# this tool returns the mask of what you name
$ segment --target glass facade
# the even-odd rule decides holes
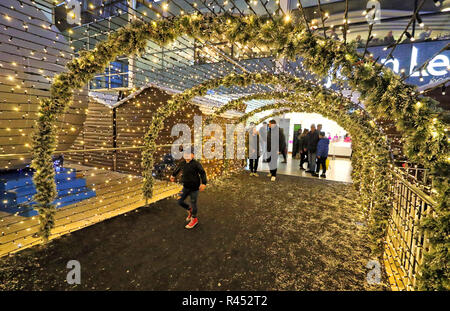
[[[104,89],[109,89],[128,88],[128,78],[129,74],[128,69],[128,58],[122,58],[115,61],[110,63],[110,64],[104,73],[96,76],[90,83],[89,88],[93,90]]]
[[[195,85],[220,73],[236,70],[236,66],[230,60],[244,65],[253,70],[264,70],[275,71],[280,70],[279,65],[271,56],[272,51],[267,51],[255,46],[241,46],[228,42],[219,41],[206,43],[185,37],[177,39],[173,44],[165,47],[149,42],[145,53],[139,57],[131,57],[123,56],[109,66],[104,73],[97,75],[90,84],[90,88],[99,91],[109,92],[115,89],[119,90],[135,88],[153,82],[163,86],[181,90]],[[53,14],[55,23],[67,38],[73,50],[92,49],[100,41],[106,39],[108,34],[136,18],[146,21],[196,12],[211,15],[221,14],[227,12],[237,15],[254,14],[264,15],[282,13],[281,8],[287,7],[294,13],[299,11],[298,1],[242,1],[194,1],[186,0],[160,1],[138,0],[83,0],[79,2],[80,24],[70,24],[71,15],[77,8],[70,0],[51,5],[43,0]],[[414,0],[407,4],[397,0],[391,1],[379,0],[378,3],[379,19],[374,22],[369,37],[370,12],[372,1],[349,1],[347,41],[355,41],[362,52],[367,45],[371,54],[383,55],[383,49],[393,45],[410,21],[415,9]],[[435,7],[431,1],[420,10],[420,22],[414,22],[408,30],[410,37],[404,35],[398,47],[399,51],[409,51],[405,54],[411,56],[413,43],[424,42],[446,41],[450,39],[450,18],[446,7]],[[322,33],[324,28],[327,35],[338,40],[343,40],[344,22],[342,18],[345,7],[345,0],[322,0],[319,11],[318,0],[301,0],[303,8],[311,27]],[[305,74],[301,68],[301,61],[283,63],[282,69],[298,75]],[[429,44],[427,51],[431,53],[441,44]],[[320,12],[325,14],[326,18],[322,21]],[[409,71],[409,67],[398,69]],[[422,44],[420,50],[425,50]]]

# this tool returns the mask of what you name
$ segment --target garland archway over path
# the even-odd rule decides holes
[[[273,104],[269,104],[253,110],[240,117],[235,123],[245,122],[249,118],[257,113],[275,109],[284,110],[280,112],[275,112],[274,115],[290,112],[304,112],[319,113],[324,116],[335,121],[349,132],[353,139],[352,145],[355,155],[352,159],[352,176],[355,188],[359,191],[361,199],[360,204],[363,210],[368,211],[368,232],[374,242],[372,248],[374,254],[381,255],[384,248],[384,238],[386,234],[387,224],[392,206],[389,193],[389,188],[392,177],[390,169],[392,165],[390,147],[385,135],[363,108],[348,99],[332,92],[320,93],[316,90],[311,94],[280,92],[271,92],[254,94],[231,101],[216,111],[211,119],[212,119],[229,109],[240,107],[247,100],[260,99],[281,101]],[[372,208],[368,208],[371,204]]]
[[[273,85],[282,86],[291,91],[291,93],[287,92],[275,92],[275,94],[257,95],[250,95],[256,98],[259,96],[265,99],[275,98],[292,99],[292,91],[298,94],[296,100],[302,99],[308,102],[312,101],[316,103],[320,102],[331,111],[336,110],[355,109],[361,116],[353,122],[357,125],[363,120],[362,116],[369,118],[368,114],[359,107],[347,99],[332,91],[321,86],[316,85],[307,80],[284,74],[272,74],[264,72],[258,73],[231,74],[222,78],[212,79],[191,88],[181,93],[175,95],[168,101],[167,105],[159,107],[144,138],[144,143],[145,147],[142,153],[142,161],[144,181],[143,192],[144,196],[148,198],[152,196],[153,180],[151,173],[153,166],[153,155],[156,149],[156,141],[159,132],[163,127],[165,118],[169,116],[172,112],[178,109],[182,104],[191,100],[197,96],[205,96],[208,90],[215,89],[221,86],[237,86],[244,87],[252,84]],[[375,135],[376,131],[371,134],[364,136],[371,146],[383,146],[383,151],[378,154],[387,154],[389,149],[383,136],[379,134]],[[240,101],[236,100],[229,103],[215,113],[217,115],[227,110],[231,109],[236,105],[241,105]],[[375,122],[371,120],[372,128],[377,129]]]
[[[57,117],[66,110],[73,98],[73,90],[80,88],[93,78],[95,74],[104,71],[109,62],[120,56],[144,52],[147,42],[151,40],[161,45],[166,45],[182,35],[213,42],[217,38],[246,45],[250,44],[271,49],[277,56],[294,60],[301,56],[304,67],[322,79],[331,73],[334,82],[345,83],[361,94],[366,109],[375,120],[381,118],[392,121],[403,135],[407,155],[410,160],[431,169],[433,177],[433,196],[438,203],[435,209],[436,217],[427,220],[423,227],[430,232],[432,250],[425,261],[422,288],[433,289],[449,288],[448,280],[450,275],[448,266],[450,238],[448,201],[449,193],[448,177],[450,169],[447,132],[448,120],[436,107],[436,101],[419,95],[414,86],[408,85],[389,69],[377,63],[373,59],[359,55],[354,44],[349,44],[322,37],[309,31],[299,21],[299,15],[287,20],[280,16],[253,16],[238,17],[226,14],[218,17],[211,17],[193,14],[150,22],[135,21],[109,35],[108,39],[97,44],[93,50],[80,52],[80,56],[67,64],[68,71],[55,76],[51,86],[51,97],[41,101],[32,146],[32,167],[36,170],[33,178],[37,191],[34,198],[40,219],[40,234],[46,242],[54,223],[55,208],[52,203],[56,197],[52,156],[56,146],[55,122]],[[152,163],[153,143],[165,117],[194,94],[201,96],[204,84],[177,95],[166,106],[161,107],[154,119],[146,139],[146,148],[143,153],[144,176],[146,185],[143,190],[145,197],[151,196],[152,181],[148,169]],[[271,80],[255,82],[256,75],[231,75],[207,84],[211,87],[260,83],[271,84]],[[343,78],[338,78],[336,74],[338,70]]]

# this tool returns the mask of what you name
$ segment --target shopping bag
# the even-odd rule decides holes
[[[329,158],[327,158],[326,161],[326,170],[329,170]]]

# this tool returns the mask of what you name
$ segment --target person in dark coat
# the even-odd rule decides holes
[[[269,164],[270,174],[267,176],[271,176],[271,181],[275,181],[276,179],[277,168],[278,160],[278,154],[285,150],[286,146],[286,142],[284,133],[282,129],[277,125],[275,120],[271,120],[269,123],[269,130],[267,134],[267,151],[269,156],[268,161],[269,159]],[[278,147],[276,150],[272,150],[272,132],[276,133],[274,132],[278,131]]]
[[[300,154],[301,152],[299,142],[300,138],[302,134],[302,132],[301,127],[295,134],[294,132],[293,147],[292,154],[292,158],[295,158],[297,154]]]
[[[277,126],[279,129],[279,152],[283,155],[284,161],[283,159],[282,163],[286,163],[287,161],[287,149],[286,138],[284,132],[284,130],[277,125]],[[272,121],[276,122],[275,120]],[[276,126],[276,123],[275,124]]]
[[[197,213],[197,200],[199,191],[203,191],[206,187],[207,179],[205,171],[200,163],[194,159],[194,155],[190,149],[184,151],[183,156],[184,160],[178,165],[170,178],[173,183],[177,175],[182,171],[182,180],[183,188],[179,194],[178,203],[179,205],[188,211],[188,216],[185,220],[190,222],[184,228],[191,229],[198,224]],[[190,195],[191,207],[183,201]]]
[[[259,176],[257,173],[258,164],[260,155],[260,136],[258,131],[255,127],[251,127],[253,128],[250,128],[247,134],[247,140],[246,138],[247,148],[247,156],[249,160],[250,177],[251,176],[255,176],[255,177]]]
[[[306,135],[307,146],[306,150],[308,154],[309,168],[306,172],[309,173],[315,173],[316,163],[316,154],[317,146],[319,139],[319,134],[317,130],[316,129],[315,124],[313,124],[312,123],[310,132]]]
[[[305,170],[303,166],[305,164],[303,163],[308,163],[308,155],[306,149],[307,151],[307,135],[309,132],[309,130],[308,129],[304,129],[302,134],[301,134],[299,139],[298,142],[298,148],[300,155],[300,168],[301,170]]]
[[[328,156],[329,148],[329,139],[325,137],[325,133],[324,132],[320,132],[319,137],[320,138],[317,146],[317,150],[316,154],[317,158],[317,166],[316,170],[314,174],[312,174],[313,176],[318,177],[320,167],[322,167],[322,173],[320,177],[326,178],[326,161]]]

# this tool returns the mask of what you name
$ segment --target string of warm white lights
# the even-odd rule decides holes
[[[348,25],[348,11],[349,7],[348,4],[348,0],[345,0],[345,4],[344,19],[344,26],[343,35],[344,43],[347,43],[347,39]]]
[[[26,79],[22,80],[22,82],[25,81],[29,82],[28,81],[29,80],[24,80]],[[32,80],[30,82],[34,82]],[[79,112],[80,111],[76,112],[79,113]],[[47,51],[47,53],[48,53],[48,52]],[[147,82],[147,81],[146,80],[146,82]]]
[[[386,60],[389,60],[392,56],[397,46],[401,41],[404,35],[406,35],[411,41],[415,40],[408,31],[409,28],[414,21],[418,18],[418,14],[425,3],[425,0],[421,0],[421,1],[417,6],[412,17],[408,23],[404,30],[391,48],[389,53],[386,57]]]
[[[364,78],[371,75],[374,69],[382,71],[385,76],[391,77],[391,73],[365,56],[372,33],[373,24],[369,26],[369,34],[362,61],[349,52],[340,54],[347,46],[338,46],[327,37],[327,20],[329,13],[322,10],[321,2],[318,0],[318,10],[322,24],[322,28],[309,24],[300,1],[297,1],[301,16],[287,12],[282,13],[279,1],[275,1],[275,8],[272,13],[267,6],[268,2],[244,1],[247,8],[241,9],[233,0],[220,2],[215,0],[211,2],[203,1],[192,2],[184,1],[163,2],[148,4],[151,10],[141,12],[130,6],[126,13],[121,11],[119,5],[111,6],[119,10],[117,15],[104,20],[110,23],[99,23],[100,19],[86,26],[74,27],[68,31],[70,41],[61,43],[57,40],[63,35],[42,17],[29,18],[32,14],[17,15],[8,13],[1,16],[1,26],[10,31],[32,32],[35,26],[45,30],[49,36],[54,36],[55,40],[37,34],[36,38],[43,39],[35,43],[36,51],[21,45],[20,41],[11,37],[10,43],[17,51],[4,51],[8,57],[24,57],[22,61],[5,62],[1,61],[2,69],[8,70],[8,74],[0,73],[0,79],[7,79],[6,84],[19,96],[25,95],[38,100],[50,99],[49,92],[52,88],[42,81],[21,75],[21,71],[27,69],[40,72],[49,82],[58,72],[57,67],[41,68],[32,61],[34,57],[44,57],[44,63],[54,62],[63,65],[75,56],[72,51],[84,48],[88,50],[79,53],[78,59],[82,59],[107,37],[115,34],[118,27],[125,23],[141,21],[151,27],[152,22],[176,21],[178,16],[196,12],[212,19],[220,18],[224,12],[236,13],[230,16],[243,18],[250,13],[256,15],[261,11],[268,15],[267,23],[278,23],[280,12],[282,20],[280,29],[296,22],[303,20],[306,26],[304,33],[313,34],[317,49],[354,59],[349,65],[361,79],[361,83],[367,83]],[[225,49],[231,42],[218,34],[206,41],[201,38],[197,40],[179,36],[171,46],[162,47],[157,40],[147,45],[143,54],[130,59],[127,72],[129,76],[127,94],[155,79],[159,86],[185,91],[208,81],[225,77],[232,72],[240,74],[243,68],[250,73],[258,72],[267,73],[276,71],[287,72],[300,76],[305,75],[305,80],[315,85],[323,85],[324,72],[320,72],[319,66],[310,58],[300,61],[296,55],[285,61],[281,69],[273,62],[276,49],[287,51],[285,46],[274,48],[263,42],[232,43],[238,52],[228,60],[230,53]],[[109,119],[95,124],[87,122],[82,136],[76,142],[77,148],[90,148],[101,139],[108,138],[108,147],[119,148],[128,144],[139,145],[143,143],[143,136],[152,122],[147,114],[156,114],[157,108],[172,104],[144,93],[128,100],[124,106],[127,110],[127,115],[120,115],[121,107],[104,113]],[[386,181],[381,181],[375,169],[387,163],[380,153],[370,151],[366,154],[361,153],[361,145],[368,149],[381,147],[357,140],[371,132],[383,133],[392,129],[402,116],[394,116],[387,120],[381,118],[373,119],[373,115],[378,115],[377,106],[371,105],[371,115],[357,108],[353,118],[361,117],[371,125],[361,131],[362,137],[355,137],[355,146],[360,146],[359,160],[355,160],[355,171],[362,172],[355,175],[355,184],[360,184],[364,203],[370,204],[376,202],[377,206],[384,206],[382,200],[369,202],[369,198],[379,191],[375,189],[377,185],[386,190]],[[56,213],[56,220],[65,220],[63,227],[75,223],[100,221],[120,210],[111,206],[125,198],[131,202],[139,202],[132,197],[142,194],[139,187],[131,189],[136,181],[130,181],[128,177],[122,177],[123,182],[118,189],[110,188],[96,198],[98,204],[85,208],[84,212],[91,213],[89,217],[82,217],[83,212],[77,210],[82,204],[60,209],[68,214]],[[66,158],[73,165],[78,164],[92,179],[90,187],[99,191],[107,189],[114,179],[112,169],[108,164],[100,168],[99,162],[114,159],[110,151],[97,151],[84,154],[82,157],[66,153]],[[6,232],[0,227],[5,239],[0,240],[0,249],[7,242],[21,243],[20,248],[37,242],[29,237],[40,224],[38,217],[33,218],[34,224],[25,228],[19,213],[0,218],[1,223],[9,223]],[[216,92],[225,94],[225,101],[274,90],[274,84],[252,83],[245,84],[234,83],[210,88]],[[62,121],[66,126],[56,138],[62,137],[64,133],[75,133],[77,129],[70,119],[78,114],[87,114],[95,118],[103,112],[91,102],[89,109],[81,108],[68,108]],[[120,153],[120,164],[129,172],[140,174],[140,154],[129,150]],[[208,175],[216,177],[234,167],[232,162],[204,160],[209,166]],[[425,129],[427,140],[429,134],[436,139],[430,141],[434,144],[442,133],[441,121],[436,118],[431,124],[427,124]],[[23,114],[27,121],[34,121],[33,115],[37,110],[37,104],[25,106],[29,109],[26,114],[18,105],[13,103],[5,109]],[[380,141],[375,141],[383,146],[389,144],[383,151],[393,151],[393,144],[401,145],[405,138],[380,135]],[[343,23],[343,43],[347,43],[348,28],[350,23],[348,19],[348,1],[346,1]],[[179,112],[186,115],[188,119],[198,111],[198,107],[179,105]],[[4,130],[15,135],[11,137],[26,137],[30,132],[24,132],[25,128],[8,127]],[[404,91],[399,92],[409,102],[418,98],[415,90],[406,86]],[[428,101],[417,100],[412,110],[419,112],[428,108]],[[307,75],[301,62],[309,63],[308,68],[314,67],[322,78],[312,75]],[[349,87],[356,88],[337,78],[333,80],[339,92]],[[414,14],[405,31],[415,19],[421,25],[420,6]],[[161,161],[164,148],[156,146],[156,152],[152,155]],[[109,65],[109,76],[122,74],[121,70]],[[172,123],[165,122],[159,132],[169,132]],[[19,7],[11,7],[0,4],[3,10],[11,10],[15,13],[20,11]],[[40,85],[39,91],[30,90],[26,83],[35,83]],[[54,233],[69,232],[83,226],[78,225],[66,230],[59,229]],[[102,3],[101,7],[89,6],[93,14],[104,7]],[[338,47],[331,52],[322,46],[327,45]],[[258,104],[252,107],[249,102],[249,110],[258,111]],[[31,7],[29,3],[20,3],[20,8]],[[11,90],[1,89],[0,93],[9,95]],[[153,189],[156,193],[162,189],[157,183]],[[347,100],[341,95],[335,104]],[[391,54],[401,39],[401,37],[392,47]],[[323,40],[315,36],[323,31]],[[369,93],[367,102],[375,102]],[[283,89],[288,86],[280,84],[276,89]],[[86,67],[94,61],[87,59]],[[442,189],[432,188],[435,194]],[[31,147],[29,142],[25,142],[25,147]],[[201,64],[203,55],[207,61]],[[194,55],[189,54],[186,50],[192,50]],[[127,135],[128,140],[119,140]],[[36,116],[42,116],[44,109]],[[206,95],[204,90],[198,93]],[[168,139],[161,135],[159,139]],[[29,56],[22,56],[22,51]],[[192,63],[199,59],[199,64]],[[112,133],[115,126],[117,133]],[[393,84],[398,81],[392,78]],[[377,164],[368,165],[371,161]],[[32,44],[32,40],[24,41]],[[363,70],[369,73],[365,76]],[[272,57],[260,58],[268,55]],[[119,123],[119,127],[112,125]],[[5,129],[0,126],[0,131]],[[104,208],[104,213],[99,212]]]
[[[207,72],[204,73],[207,74]],[[183,74],[180,75],[183,76]],[[146,82],[148,82],[147,80]]]

